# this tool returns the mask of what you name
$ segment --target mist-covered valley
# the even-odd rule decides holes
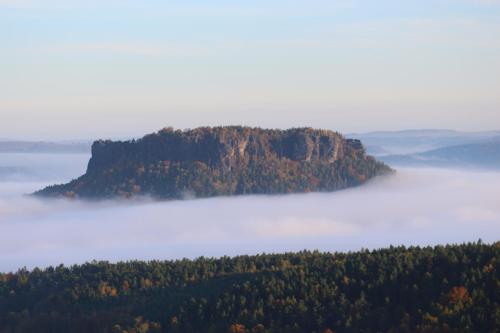
[[[500,318],[500,22],[500,0],[428,1],[190,1],[0,0],[0,116],[0,333],[184,333],[499,332]]]
[[[58,199],[41,199],[26,195],[47,185],[67,181],[84,173],[89,154],[5,154],[0,155],[0,167],[24,171],[4,175],[0,180],[0,271],[12,271],[24,266],[29,267],[81,263],[93,260],[171,259],[187,257],[232,255],[319,249],[323,251],[345,251],[386,247],[390,245],[428,245],[482,240],[489,243],[498,240],[500,233],[500,172],[421,167],[417,168],[398,168],[394,175],[379,177],[360,187],[329,193],[294,194],[281,196],[245,196],[159,202],[148,198],[98,202]]]

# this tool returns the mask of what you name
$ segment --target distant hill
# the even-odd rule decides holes
[[[0,140],[0,153],[89,153],[91,148],[91,142],[55,142],[33,141]]]
[[[390,165],[397,166],[431,166],[462,167],[471,167],[493,169],[500,169],[500,138],[488,142],[458,145],[436,149],[421,153],[408,155],[394,155],[380,156],[379,158]]]
[[[36,193],[40,195],[97,198],[121,196],[146,195],[164,199],[177,199],[187,197],[207,197],[221,195],[290,193],[316,191],[331,191],[358,185],[377,175],[389,172],[390,168],[365,154],[364,148],[359,140],[347,139],[333,131],[305,128],[285,130],[270,130],[255,128],[233,126],[229,127],[206,127],[183,131],[167,128],[138,140],[124,141],[95,141],[92,146],[92,155],[85,175],[66,184],[50,186]]]
[[[349,134],[348,137],[361,140],[366,145],[368,153],[375,156],[390,155],[402,155],[419,153],[440,148],[468,144],[489,142],[496,138],[500,138],[500,131],[464,132],[449,130],[407,130],[403,131],[384,131],[356,134]]]

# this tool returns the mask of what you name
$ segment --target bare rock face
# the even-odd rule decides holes
[[[36,193],[42,195],[96,198],[117,196],[150,195],[161,198],[180,198],[187,192],[200,197],[249,193],[281,193],[335,190],[360,184],[373,176],[390,171],[388,167],[365,155],[365,151],[360,141],[345,139],[337,132],[307,128],[276,130],[233,126],[229,127],[205,127],[182,131],[166,128],[137,140],[127,141],[95,141],[92,146],[92,155],[85,175],[67,184],[48,187]]]

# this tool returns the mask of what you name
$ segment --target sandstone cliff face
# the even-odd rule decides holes
[[[177,198],[187,191],[197,196],[227,195],[249,193],[282,193],[333,190],[359,184],[376,175],[389,170],[386,166],[365,155],[364,146],[357,140],[350,140],[333,131],[305,128],[285,130],[269,130],[237,126],[231,127],[206,127],[183,131],[167,128],[138,140],[121,142],[97,141],[92,145],[92,155],[85,175],[68,184],[48,187],[38,194],[92,197],[102,197],[120,195],[146,194],[164,198]]]
[[[228,166],[237,164],[239,160],[246,160],[254,158],[264,158],[274,155],[278,158],[285,158],[295,161],[324,161],[333,162],[343,156],[344,148],[347,144],[352,149],[362,150],[363,146],[353,144],[354,140],[345,140],[337,133],[325,130],[316,130],[308,128],[283,131],[277,130],[264,130],[257,128],[233,127],[220,127],[216,128],[199,128],[192,130],[183,131],[167,128],[136,141],[119,142],[107,141],[96,141],[92,146],[92,157],[88,166],[88,172],[97,171],[127,161],[134,161],[144,163],[155,161],[197,161],[212,165]]]

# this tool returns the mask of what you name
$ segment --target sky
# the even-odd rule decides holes
[[[57,140],[135,137],[169,126],[177,128],[234,124],[267,127],[311,126],[349,132],[419,128],[447,128],[470,131],[500,129],[500,1],[496,0],[364,0],[256,0],[252,1],[220,0],[203,1],[61,0],[0,0],[0,138]]]

